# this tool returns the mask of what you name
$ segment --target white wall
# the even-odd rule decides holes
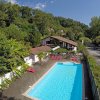
[[[35,56],[36,55],[32,54],[29,56],[24,58],[24,60],[26,63],[27,64],[30,66],[32,66],[33,62],[35,62]]]
[[[73,51],[77,52],[77,47],[74,47]]]
[[[39,60],[38,55],[35,55],[35,57],[34,62],[38,62]]]
[[[24,58],[25,63],[29,65],[30,67],[32,64],[33,59],[29,56]]]
[[[6,79],[10,79],[11,81],[13,74],[14,73],[10,72],[8,73],[4,75],[6,76],[4,76]]]
[[[61,47],[59,46],[55,46],[57,47],[52,48],[53,51]]]
[[[0,77],[0,84],[3,82],[4,78],[4,76]]]
[[[0,84],[6,79],[7,79],[11,80],[14,76],[13,77],[13,72],[8,72],[10,73],[7,73],[0,77]],[[16,68],[19,70],[21,70],[21,66],[20,66]],[[15,75],[16,75],[16,74],[15,73]]]
[[[31,55],[29,56],[24,58],[25,63],[29,65],[30,66],[32,66],[32,64],[38,62],[39,60],[38,56],[36,55]]]

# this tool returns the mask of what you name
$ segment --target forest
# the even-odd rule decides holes
[[[54,15],[50,13],[46,13],[42,11],[37,9],[33,9],[26,6],[20,6],[16,4],[7,3],[3,2],[0,2],[0,71],[7,72],[12,70],[12,68],[23,64],[24,62],[23,58],[29,55],[30,49],[30,48],[34,47],[39,46],[42,39],[49,36],[54,35],[58,35],[63,36],[66,38],[76,41],[80,41],[84,40],[84,43],[87,44],[88,42],[92,42],[96,45],[99,45],[100,43],[100,17],[93,17],[91,20],[90,26],[86,25],[85,24],[78,21],[73,20],[73,19],[61,17],[59,16],[54,16]]]

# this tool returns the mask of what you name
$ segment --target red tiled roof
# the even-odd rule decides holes
[[[70,44],[74,46],[77,46],[77,43],[71,40],[67,39],[63,37],[57,36],[51,36],[51,38],[52,38],[65,42]]]
[[[41,47],[32,48],[31,51],[32,54],[37,54],[41,52],[47,52],[51,50],[51,47],[47,46],[39,46]]]

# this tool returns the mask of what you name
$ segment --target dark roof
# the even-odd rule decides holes
[[[51,50],[51,47],[47,46],[39,46],[41,47],[32,48],[31,51],[32,54],[37,54],[41,52],[47,52]]]
[[[74,46],[77,46],[77,42],[75,42],[73,41],[60,36],[52,36],[50,37],[64,42],[65,42],[70,44]]]

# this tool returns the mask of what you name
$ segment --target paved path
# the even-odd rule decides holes
[[[99,64],[100,66],[100,48],[95,50],[92,48],[88,48],[88,50],[90,54],[90,55],[94,56],[95,60],[96,58],[97,64]]]

